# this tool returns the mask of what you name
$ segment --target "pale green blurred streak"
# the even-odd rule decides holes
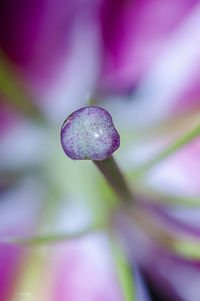
[[[43,245],[47,245],[51,243],[56,243],[56,242],[72,240],[80,238],[84,236],[95,232],[96,231],[101,230],[104,228],[100,225],[93,225],[93,226],[83,229],[80,231],[72,233],[59,233],[43,235],[22,238],[14,237],[5,237],[1,239],[1,242],[12,244],[21,245],[38,246]]]
[[[130,181],[132,180],[135,194],[138,195],[145,197],[147,199],[149,199],[155,203],[161,203],[166,202],[164,203],[178,204],[195,207],[196,205],[196,207],[200,206],[200,199],[199,197],[195,197],[187,198],[169,195],[161,192],[157,191],[151,187],[146,186],[142,181],[138,181],[134,182],[134,179],[131,177],[129,177]]]
[[[169,146],[158,154],[155,157],[145,164],[137,169],[138,170],[133,171],[134,176],[137,178],[143,177],[149,170],[159,163],[173,154],[181,148],[186,145],[191,141],[200,135],[200,125],[198,125],[187,133],[185,134],[176,141]]]
[[[195,241],[184,239],[186,240],[180,240],[182,241],[177,240],[174,246],[174,250],[180,257],[180,255],[191,260],[192,259],[200,260],[200,239],[199,241]]]

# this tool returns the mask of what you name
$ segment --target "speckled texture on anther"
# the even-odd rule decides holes
[[[72,113],[65,121],[62,127],[61,132],[61,143],[64,151],[71,159],[78,160],[90,159],[93,160],[104,160],[108,158],[119,147],[120,143],[120,137],[113,124],[111,115],[104,109],[99,107],[93,106],[89,106],[80,109]]]

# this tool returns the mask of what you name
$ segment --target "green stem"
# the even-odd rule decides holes
[[[133,198],[132,194],[127,184],[125,179],[112,155],[110,157],[105,160],[101,161],[93,161],[95,165],[96,165],[103,175],[109,184],[123,203],[128,203],[132,202]]]
[[[116,269],[118,278],[121,285],[121,286],[125,301],[135,301],[135,296],[134,281],[130,265],[118,241],[110,233],[110,240],[112,253],[115,261]]]

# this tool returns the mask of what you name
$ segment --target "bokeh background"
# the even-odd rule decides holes
[[[200,295],[200,90],[200,0],[194,0],[20,0],[1,0],[0,5],[0,300],[5,301],[67,301],[116,301],[129,300],[142,301],[151,300],[200,301]],[[96,105],[104,107],[111,113],[115,125],[121,136],[121,145],[115,156],[144,215],[141,224],[122,213],[113,222],[117,238],[114,244],[105,230],[91,229],[95,223],[106,223],[115,207],[117,197],[91,162],[87,161],[73,161],[65,156],[60,143],[60,129],[65,118],[75,110],[86,105]]]

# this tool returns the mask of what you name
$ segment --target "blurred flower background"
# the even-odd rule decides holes
[[[155,300],[200,301],[200,102],[200,2],[196,0],[73,0],[1,0],[0,6],[0,300],[5,301],[51,301],[77,300],[112,301],[133,300],[138,301]],[[66,117],[73,111],[89,104],[102,106],[110,112],[121,137],[121,146],[115,156],[126,178],[142,214],[137,218],[134,205],[127,211],[118,210],[116,196],[91,161],[73,161],[66,157],[60,145],[60,128]],[[114,233],[113,237],[100,225],[108,225]]]

